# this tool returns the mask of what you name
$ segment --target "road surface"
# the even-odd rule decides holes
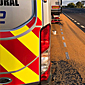
[[[69,19],[63,14],[61,14],[60,17],[61,17],[61,21],[60,24],[52,24],[51,27],[52,27],[51,32],[51,59],[54,70],[53,68],[53,80],[55,80],[56,85],[63,85],[61,84],[66,85],[85,85],[85,33],[78,27]],[[53,35],[54,31],[56,31],[56,36],[54,33]]]
[[[85,9],[73,8],[63,8],[63,13],[65,13],[70,17],[72,21],[76,23],[80,28],[82,28],[85,33],[85,10]],[[83,29],[83,28],[84,28],[84,29]]]

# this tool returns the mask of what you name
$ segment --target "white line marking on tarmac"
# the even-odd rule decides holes
[[[62,40],[65,40],[64,36],[62,36]]]
[[[79,25],[81,23],[76,23]]]
[[[61,30],[62,32],[62,29]]]
[[[63,32],[60,33],[63,34]]]
[[[76,22],[78,21],[73,21]]]
[[[67,47],[65,42],[63,42],[65,48],[66,47]]]
[[[66,59],[70,59],[69,56],[68,52],[65,52],[66,56]]]
[[[83,28],[85,28],[82,24],[81,26]]]

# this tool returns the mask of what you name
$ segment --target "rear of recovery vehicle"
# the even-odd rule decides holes
[[[51,28],[50,30],[51,17],[50,12],[51,14],[50,4],[50,0],[11,0],[1,0],[0,3],[0,84],[3,85],[39,85],[37,84],[46,85],[50,85],[51,79],[50,58],[50,34]]]
[[[62,0],[51,0],[51,23],[60,22],[60,14],[62,11]]]

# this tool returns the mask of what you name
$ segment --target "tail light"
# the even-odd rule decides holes
[[[40,48],[41,52],[41,81],[46,80],[47,80],[50,74],[50,25],[48,25],[43,28],[42,29],[40,35],[41,41],[40,39],[41,43],[41,50]]]
[[[60,17],[55,17],[55,19],[60,19]]]

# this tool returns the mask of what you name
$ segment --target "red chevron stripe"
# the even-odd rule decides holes
[[[39,39],[39,32],[41,28],[38,28],[36,26],[32,31]],[[29,28],[32,27],[35,22],[35,16],[27,25]],[[37,17],[37,21],[36,25],[42,26],[40,25],[42,25],[42,21]]]
[[[33,19],[27,24],[26,24],[30,29],[32,27],[35,22],[35,17],[33,17]]]
[[[12,40],[2,41],[1,44],[12,54],[17,58],[25,65],[26,65],[31,62],[35,57],[36,59],[36,56],[26,47],[19,41],[19,40],[16,39]]]
[[[4,68],[0,65],[0,72],[7,72]]]
[[[39,33],[41,28],[39,27],[37,27],[33,29],[32,31],[39,39]]]
[[[13,37],[13,35],[9,32],[0,32],[0,38],[2,38]]]
[[[42,25],[42,21],[37,17],[37,21],[36,25]]]
[[[33,63],[28,66],[29,68],[33,70],[33,71],[39,75],[39,58],[37,58]]]
[[[36,56],[26,47],[17,39],[13,39],[15,40],[10,40],[2,41],[0,42],[3,47],[4,47],[13,55],[22,63],[25,65],[29,64],[32,60],[36,58]],[[36,71],[37,74],[40,74],[38,73],[40,72]],[[31,69],[35,72],[31,67],[29,68]],[[18,69],[17,68],[17,70],[18,70]]]
[[[35,17],[33,17],[33,19],[27,24],[26,24],[29,28],[32,27],[35,22]],[[42,21],[37,17],[37,21],[36,25],[40,25],[41,26],[42,25]]]

